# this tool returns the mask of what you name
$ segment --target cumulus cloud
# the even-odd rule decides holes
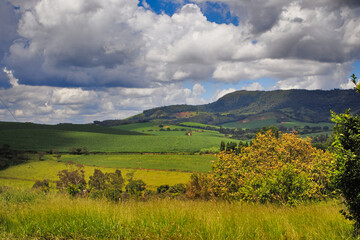
[[[244,85],[241,89],[243,90],[254,91],[261,91],[265,90],[263,86],[259,83],[258,82],[254,82],[254,83]]]
[[[318,1],[302,0],[298,1],[274,0],[264,2],[259,0],[250,1],[220,0],[213,0],[239,18],[239,25],[213,23],[208,21],[198,5],[175,1],[183,6],[172,16],[153,13],[145,0],[140,7],[137,1],[125,0],[114,1],[106,0],[77,1],[67,0],[35,0],[29,1],[11,0],[12,5],[20,7],[16,10],[20,18],[17,31],[18,37],[7,50],[10,53],[3,58],[2,64],[13,70],[16,77],[24,84],[60,86],[151,87],[188,80],[203,81],[211,78],[223,82],[236,82],[255,78],[268,74],[280,81],[290,81],[296,74],[301,82],[304,73],[316,80],[325,77],[339,85],[339,79],[335,79],[332,71],[323,71],[336,67],[340,63],[348,71],[348,66],[358,59],[360,52],[360,29],[359,4],[355,1],[326,0]],[[9,0],[5,2],[8,13],[11,9]],[[333,87],[320,84],[316,84],[322,88]],[[283,68],[279,69],[278,62],[283,62]],[[205,0],[196,0],[200,4],[204,4]],[[6,24],[14,29],[14,24]],[[340,78],[345,79],[347,73]]]
[[[163,87],[151,88],[127,88],[119,87],[88,90],[77,88],[66,88],[46,86],[32,86],[20,84],[11,71],[7,69],[2,69],[8,77],[11,84],[11,88],[5,89],[0,89],[0,93],[2,101],[6,106],[0,106],[0,118],[4,121],[14,121],[13,116],[19,121],[28,121],[40,123],[48,123],[71,122],[77,123],[91,122],[95,120],[118,119],[122,119],[139,113],[146,109],[167,105],[176,104],[202,104],[207,102],[200,96],[205,93],[204,87],[199,84],[195,84],[192,89],[182,87],[178,84],[171,84]]]
[[[146,1],[122,0],[6,0],[0,2],[0,26],[6,33],[0,32],[0,68],[7,71],[0,71],[0,90],[16,108],[18,116],[29,116],[28,109],[50,113],[57,119],[78,114],[94,118],[98,112],[114,117],[121,117],[115,112],[132,113],[151,107],[181,103],[198,104],[209,101],[201,97],[206,90],[200,83],[208,80],[225,83],[235,83],[252,80],[256,82],[244,88],[258,90],[262,89],[255,79],[272,78],[277,82],[270,89],[304,88],[309,89],[327,89],[345,87],[354,62],[360,59],[360,2],[355,0],[253,0],[249,1],[229,0],[194,0],[191,4],[182,0],[172,0],[179,8],[173,15],[157,14]],[[217,24],[208,20],[205,7],[210,1],[221,6],[220,13],[225,16],[228,10],[230,15],[238,18],[240,24]],[[224,93],[233,89],[217,90],[212,100],[217,99]],[[192,89],[182,87],[186,80],[195,84]],[[28,106],[22,99],[34,99],[34,106]],[[99,103],[92,106],[86,103],[93,101]],[[9,93],[23,96],[14,98]],[[42,108],[35,109],[35,104],[40,104]]]

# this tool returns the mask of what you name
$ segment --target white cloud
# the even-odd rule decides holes
[[[199,84],[195,84],[192,89],[184,88],[179,84],[171,84],[163,87],[151,88],[126,88],[118,87],[87,90],[79,88],[66,88],[43,86],[32,86],[20,84],[12,84],[12,87],[7,89],[0,89],[0,94],[3,101],[15,116],[17,121],[28,121],[42,123],[48,123],[71,122],[78,123],[91,122],[95,120],[118,119],[122,119],[139,113],[146,109],[167,105],[178,104],[201,104],[206,103],[206,100],[200,97],[205,91],[204,87]],[[0,108],[0,118],[4,121],[12,121],[14,120],[9,112]],[[12,75],[12,71],[6,69],[9,80],[13,82],[18,82]]]
[[[263,86],[259,83],[257,82],[256,82],[249,84],[245,85],[241,88],[242,90],[255,91],[261,91],[265,90]]]
[[[350,1],[330,0],[317,1],[303,0],[296,1],[278,0],[263,1],[259,0],[250,1],[220,0],[215,1],[228,4],[232,15],[238,16],[240,21],[239,26],[210,23],[196,4],[186,4],[172,16],[162,14],[158,15],[151,11],[146,1],[142,2],[145,7],[139,7],[137,1],[129,0],[93,0],[89,1],[81,0],[35,0],[31,1],[11,0],[13,4],[20,6],[19,36],[9,49],[10,54],[1,61],[10,69],[14,69],[15,75],[24,83],[38,85],[94,87],[98,86],[147,87],[156,87],[160,85],[186,80],[203,81],[213,78],[221,82],[235,82],[263,77],[271,77],[282,82],[298,77],[298,81],[306,81],[310,77],[314,80],[325,78],[335,83],[328,86],[339,86],[339,80],[333,77],[333,71],[323,71],[341,65],[345,74],[339,77],[345,79],[348,73],[348,65],[357,60],[360,53],[359,35],[360,31],[358,10],[360,5]],[[184,1],[174,1],[182,5]],[[315,85],[327,87],[320,83]]]
[[[184,4],[184,0],[171,0],[184,5],[172,16],[154,13],[145,0],[141,1],[144,7],[138,6],[138,0],[7,0],[0,3],[0,28],[6,31],[0,35],[0,87],[10,87],[0,91],[12,107],[17,110],[19,118],[28,119],[37,115],[54,122],[73,118],[82,121],[98,118],[119,118],[152,107],[174,104],[199,104],[209,102],[201,97],[206,91],[201,83],[208,80],[226,83],[234,83],[251,80],[256,81],[244,88],[262,90],[256,79],[271,78],[278,82],[269,89],[286,89],[295,88],[318,89],[344,88],[348,87],[347,78],[354,62],[360,59],[360,5],[359,1],[323,0],[319,1],[307,0],[255,0],[249,1],[227,0],[209,0],[228,4],[231,14],[239,18],[239,26],[209,22],[197,4]],[[217,90],[211,100],[215,100],[234,89]],[[195,84],[192,89],[183,87],[183,81],[190,81]],[[202,5],[205,0],[194,0]]]
[[[232,93],[230,92],[234,92],[237,90],[233,88],[229,88],[229,89],[216,90],[216,91],[213,95],[211,99],[211,101],[216,101],[220,98],[226,95],[227,94]]]

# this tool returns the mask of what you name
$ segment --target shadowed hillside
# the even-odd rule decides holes
[[[325,122],[330,122],[330,110],[337,112],[342,112],[350,107],[353,113],[360,113],[360,96],[356,94],[354,90],[332,90],[328,91],[320,90],[278,90],[274,91],[237,91],[224,96],[215,102],[209,104],[196,106],[186,105],[176,105],[156,108],[144,111],[143,113],[124,120],[108,120],[101,122],[96,122],[97,124],[105,126],[111,126],[137,122],[143,122],[157,120],[164,122],[179,123],[185,121],[216,125],[232,122],[239,121],[249,117],[254,117],[269,113],[273,113],[278,117],[278,121],[283,121],[284,118],[290,118],[299,121],[312,123]]]

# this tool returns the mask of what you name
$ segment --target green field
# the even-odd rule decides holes
[[[122,152],[126,153],[153,152],[151,153],[169,152],[173,153],[180,152],[218,151],[219,147],[221,141],[229,141],[229,139],[215,131],[203,131],[195,129],[190,137],[185,135],[185,131],[156,131],[155,127],[147,125],[151,123],[128,125],[116,128],[95,127],[91,125],[69,126],[65,129],[45,127],[49,125],[41,125],[33,128],[31,124],[22,124],[16,123],[12,124],[6,123],[0,123],[0,145],[8,144],[14,149],[18,149],[28,151],[49,151],[54,148],[62,152],[68,152],[71,147],[77,147],[75,148],[85,147],[91,152]],[[145,132],[148,134],[144,135],[140,132],[150,129],[154,130]],[[85,131],[87,126],[91,130]],[[78,127],[80,131],[75,131]],[[114,131],[113,134],[108,132]],[[129,130],[137,130],[135,131],[127,131]],[[71,127],[71,130],[67,129]]]
[[[326,240],[337,239],[355,239],[352,234],[352,225],[339,214],[340,208],[338,202],[325,202],[293,207],[285,207],[273,205],[268,205],[220,202],[186,201],[161,199],[144,202],[124,202],[117,204],[101,200],[94,200],[87,198],[70,198],[64,195],[51,193],[46,195],[40,192],[12,190],[7,190],[0,194],[0,238],[7,239],[190,239],[313,239]]]
[[[64,155],[61,157],[61,161],[66,162],[70,160],[75,161],[73,162],[91,166],[97,166],[115,168],[134,168],[145,169],[168,170],[194,171],[195,172],[207,172],[211,170],[211,165],[216,159],[216,155],[189,155],[167,154],[97,154],[95,155],[91,154],[89,155]]]
[[[31,188],[36,180],[41,180],[48,179],[52,181],[56,181],[59,180],[57,174],[60,171],[69,167],[65,163],[56,161],[50,156],[46,156],[44,161],[40,161],[32,160],[27,163],[10,167],[4,170],[0,171],[0,186]],[[172,185],[179,183],[186,183],[190,178],[191,173],[187,172],[171,171],[164,171],[144,169],[121,169],[123,176],[125,177],[127,173],[134,172],[134,179],[142,179],[147,184],[147,188],[154,190],[158,186],[165,184]],[[93,174],[95,168],[99,168],[104,172],[113,172],[118,168],[111,168],[88,166],[84,166],[86,180]]]
[[[311,123],[301,122],[294,120],[285,120],[282,122],[276,121],[278,120],[274,117],[264,117],[264,119],[245,119],[241,121],[227,123],[222,125],[222,127],[227,128],[237,128],[248,129],[261,128],[264,126],[281,126],[279,125],[289,128],[295,128],[293,127],[304,128],[305,126],[314,127],[322,127],[326,126],[330,129],[332,129],[334,125],[334,124],[329,122]]]
[[[180,125],[193,127],[197,127],[204,128],[209,127],[219,129],[221,128],[218,126],[205,124],[193,122],[183,122],[181,123],[180,124]]]

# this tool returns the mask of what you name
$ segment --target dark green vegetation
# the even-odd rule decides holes
[[[10,149],[10,146],[6,144],[4,144],[0,149],[0,170],[7,168],[7,167],[23,163],[27,161],[28,159],[28,157],[24,152]]]
[[[347,219],[355,220],[355,228],[358,234],[360,231],[360,115],[353,116],[348,111],[343,114],[334,115],[334,121],[336,124],[334,128],[335,138],[335,145],[337,161],[335,176],[335,182],[344,197],[344,202],[347,208],[343,213]]]
[[[213,103],[197,106],[181,105],[162,107],[147,110],[140,114],[124,120],[109,120],[101,122],[97,121],[96,124],[107,126],[113,126],[122,124],[138,122],[155,121],[173,123],[194,122],[213,125],[234,124],[237,126],[236,122],[246,121],[246,119],[266,119],[268,114],[272,114],[276,123],[297,121],[311,123],[330,122],[330,110],[337,112],[344,112],[349,106],[354,113],[360,113],[360,105],[358,104],[360,97],[352,90],[335,90],[327,91],[317,90],[313,91],[305,90],[278,90],[276,91],[239,91],[228,94]],[[271,126],[275,123],[271,121]]]

